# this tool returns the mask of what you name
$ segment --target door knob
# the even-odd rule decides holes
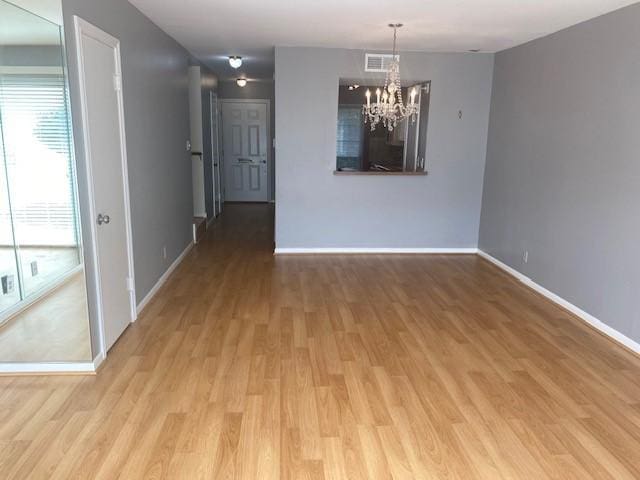
[[[97,219],[97,224],[100,225],[105,224],[109,224],[110,220],[110,219],[109,215],[98,214]]]

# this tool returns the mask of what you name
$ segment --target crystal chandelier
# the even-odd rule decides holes
[[[401,23],[387,25],[394,29],[393,50],[392,60],[386,73],[384,88],[376,90],[376,101],[372,104],[370,90],[365,91],[366,103],[362,109],[365,123],[369,121],[372,132],[380,122],[390,131],[397,127],[397,123],[408,117],[414,122],[418,111],[418,105],[415,103],[416,91],[414,87],[410,93],[410,101],[407,105],[403,104],[400,76],[400,70],[399,57],[396,52],[397,33],[397,29],[403,26]]]

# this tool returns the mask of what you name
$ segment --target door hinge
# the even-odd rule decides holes
[[[132,292],[134,291],[134,283],[132,278],[131,277],[127,277],[126,280],[126,285],[127,291]]]
[[[121,75],[117,74],[114,74],[113,76],[114,90],[117,91],[121,91],[122,87],[122,79]]]

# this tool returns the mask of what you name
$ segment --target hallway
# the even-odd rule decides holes
[[[640,464],[640,360],[476,256],[412,255],[273,256],[273,206],[265,204],[229,205],[200,244],[196,246],[135,323],[122,336],[95,377],[0,377],[0,470],[4,479],[166,478],[170,479],[277,478],[347,479],[524,478],[639,478]]]

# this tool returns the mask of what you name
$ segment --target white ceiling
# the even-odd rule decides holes
[[[399,32],[400,50],[429,51],[466,51],[472,49],[494,52],[514,46],[634,3],[636,0],[396,0],[283,0],[129,0],[163,29],[218,73],[221,78],[233,78],[238,75],[226,63],[226,56],[231,54],[242,55],[246,61],[240,71],[253,78],[271,78],[273,71],[273,46],[302,46],[379,49],[390,49],[391,32],[386,23],[401,22],[406,25]]]

